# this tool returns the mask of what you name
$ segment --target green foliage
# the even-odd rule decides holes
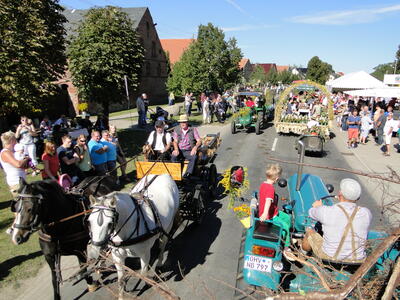
[[[237,43],[235,39],[225,40],[225,36],[221,29],[209,23],[208,25],[200,25],[198,31],[197,39],[193,42],[183,54],[180,60],[174,64],[171,76],[168,80],[167,85],[169,91],[173,91],[177,95],[183,95],[187,90],[195,93],[200,93],[204,91],[221,91],[232,87],[240,80],[240,71],[238,65],[242,56],[241,50],[237,47]]]
[[[398,49],[396,52],[396,59],[399,60],[400,60],[400,46],[399,44]]]
[[[41,109],[42,100],[55,92],[55,86],[51,83],[58,79],[64,72],[64,68],[66,64],[65,49],[65,30],[63,26],[66,20],[62,14],[63,8],[58,4],[58,0],[2,0],[0,7],[0,34],[1,38],[0,47],[0,116],[4,116],[11,111],[17,111],[21,113],[27,113]]]
[[[329,75],[333,73],[333,70],[331,65],[327,63],[320,60],[318,56],[315,56],[308,61],[307,72],[306,78],[312,81],[314,81],[323,85],[324,85],[329,78]]]
[[[268,73],[266,77],[267,82],[268,82],[272,85],[277,85],[279,82],[279,74],[276,70],[272,69],[268,72]]]
[[[267,77],[264,70],[260,65],[256,65],[250,76],[250,82],[254,84],[262,83],[266,83],[267,79]]]
[[[380,80],[383,81],[385,73],[386,74],[393,74],[394,72],[394,63],[384,63],[386,64],[381,64],[373,68],[374,70],[375,71],[371,73],[371,75]]]
[[[108,6],[104,8],[94,8],[89,10],[84,19],[77,29],[77,35],[72,37],[71,43],[68,49],[69,67],[71,71],[74,85],[78,88],[79,94],[82,100],[100,103],[103,107],[103,112],[108,116],[109,110],[109,104],[113,101],[122,101],[124,98],[124,75],[127,75],[129,87],[134,90],[138,87],[142,65],[144,57],[144,51],[138,40],[137,35],[132,22],[126,13],[122,12],[119,8]]]

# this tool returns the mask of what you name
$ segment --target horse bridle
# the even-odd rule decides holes
[[[39,229],[38,227],[40,223],[40,206],[44,197],[40,193],[39,195],[19,194],[15,205],[16,211],[16,213],[20,213],[22,209],[22,202],[30,202],[32,203],[32,207],[31,214],[33,215],[33,219],[30,223],[25,225],[16,223],[12,226],[17,229],[27,230],[31,233]]]
[[[111,208],[106,206],[96,205],[92,207],[92,213],[90,214],[98,213],[97,222],[98,226],[102,226],[104,219],[105,211],[111,211],[112,213],[112,220],[110,234],[106,234],[103,240],[99,241],[93,241],[93,239],[91,236],[91,244],[95,246],[101,247],[105,245],[111,238],[112,240],[112,234],[115,230],[117,223],[118,225],[119,214],[115,208]]]

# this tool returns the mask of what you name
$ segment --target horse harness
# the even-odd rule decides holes
[[[169,238],[171,238],[169,234],[163,228],[156,208],[153,201],[148,197],[143,194],[158,176],[156,174],[144,187],[141,191],[130,195],[135,207],[117,231],[115,228],[119,218],[118,212],[113,208],[102,206],[93,206],[93,212],[99,212],[97,220],[99,227],[103,222],[103,217],[104,211],[109,211],[113,212],[113,222],[111,232],[116,232],[107,239],[96,242],[92,240],[91,243],[95,246],[103,246],[107,243],[110,243],[114,247],[121,247],[130,246],[147,240],[161,232]],[[111,240],[120,233],[122,229],[132,217],[136,213],[137,216],[134,230],[127,239],[119,243],[115,243]],[[150,208],[154,217],[156,226],[152,229],[149,228],[149,224],[144,215],[142,204],[146,203]],[[142,218],[146,232],[139,236],[140,228],[140,221]]]
[[[52,222],[48,224],[43,224],[39,229],[40,221],[40,207],[42,203],[43,197],[41,194],[37,195],[33,195],[21,193],[19,194],[17,199],[15,208],[16,212],[20,212],[22,208],[22,202],[27,201],[32,203],[32,207],[31,214],[34,216],[32,221],[26,225],[16,223],[12,226],[17,229],[28,230],[30,234],[38,230],[39,239],[46,242],[57,242],[61,244],[69,243],[75,241],[84,239],[88,237],[87,229],[85,230],[67,235],[59,236],[52,235],[44,232],[44,229],[54,226],[58,224],[75,218],[82,215],[85,215],[92,210],[87,208],[84,203],[84,196],[80,195],[78,202],[82,205],[83,211],[81,212],[57,221]]]

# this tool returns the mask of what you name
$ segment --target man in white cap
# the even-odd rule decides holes
[[[365,241],[366,243],[369,228],[372,218],[372,214],[368,208],[358,206],[357,203],[361,195],[361,186],[355,179],[346,178],[340,181],[340,190],[338,194],[338,198],[339,202],[332,206],[324,206],[321,200],[315,201],[309,211],[309,216],[322,224],[323,237],[311,228],[307,228],[305,236],[302,243],[302,249],[305,251],[312,251],[317,257],[331,261],[346,262],[360,262],[364,260],[366,256],[365,249]]]
[[[186,173],[183,176],[187,178],[194,173],[193,172],[195,163],[197,156],[197,151],[201,144],[201,139],[198,132],[196,128],[189,127],[188,121],[188,117],[185,115],[181,115],[178,121],[180,124],[180,126],[176,128],[173,134],[173,145],[174,149],[171,158],[172,162],[176,162],[182,157],[190,161],[189,162]]]

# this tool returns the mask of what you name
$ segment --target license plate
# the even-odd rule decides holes
[[[272,259],[251,255],[246,255],[245,257],[244,264],[244,268],[263,272],[267,272],[270,273],[272,268]]]

